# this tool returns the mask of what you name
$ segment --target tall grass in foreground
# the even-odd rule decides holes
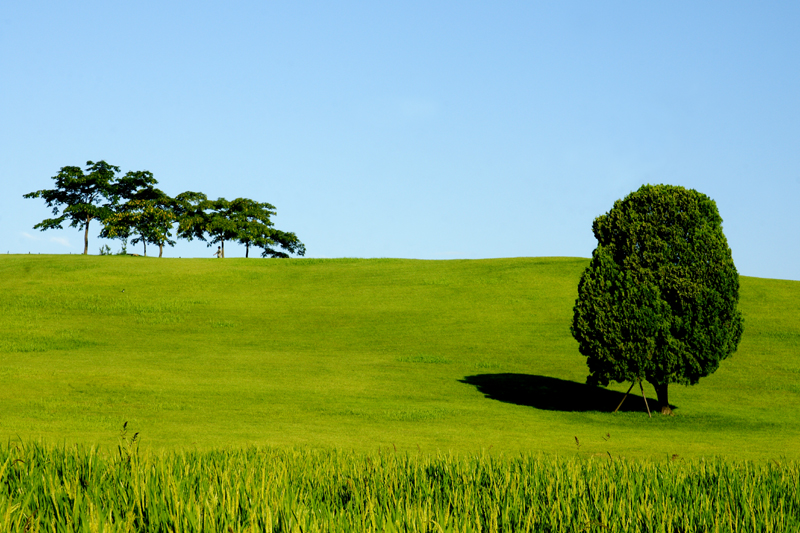
[[[673,461],[655,462],[608,459],[549,458],[535,455],[414,456],[391,453],[357,454],[339,451],[256,449],[156,454],[140,453],[125,440],[114,454],[101,453],[96,448],[52,446],[30,443],[4,445],[0,450],[0,523],[1,531],[220,531],[343,531],[542,531],[546,532],[727,531],[800,531],[800,464],[705,461]]]

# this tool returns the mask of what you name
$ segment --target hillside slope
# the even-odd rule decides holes
[[[181,448],[259,445],[334,447],[363,450],[387,447],[415,451],[537,450],[548,453],[641,456],[731,456],[747,458],[800,457],[800,282],[742,278],[741,305],[746,320],[744,337],[738,352],[714,374],[693,387],[673,386],[670,392],[677,416],[648,419],[640,396],[627,399],[624,412],[611,414],[626,385],[595,391],[583,385],[588,370],[568,330],[579,277],[589,260],[577,258],[530,258],[442,261],[378,259],[363,260],[163,259],[108,256],[0,256],[0,379],[3,385],[0,436],[113,444],[124,421],[141,434],[145,447]]]

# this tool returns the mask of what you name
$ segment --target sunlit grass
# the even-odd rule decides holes
[[[776,459],[800,457],[800,282],[742,278],[741,306],[745,317],[745,332],[739,351],[714,374],[693,387],[671,387],[676,416],[648,418],[639,395],[626,400],[627,411],[614,414],[586,403],[586,364],[568,330],[579,277],[588,260],[571,258],[526,258],[473,261],[426,261],[379,259],[219,260],[57,256],[1,256],[0,263],[0,380],[3,390],[0,437],[113,446],[116,429],[126,420],[141,435],[143,447],[155,450],[210,450],[222,447],[262,446],[336,448],[366,452],[389,446],[401,453],[475,453],[479,451],[638,458],[690,458]],[[511,382],[524,388],[509,401],[502,388]],[[549,379],[552,389],[526,389]],[[478,390],[477,383],[497,384],[496,390]],[[611,387],[624,393],[626,384]]]
[[[136,437],[126,433],[115,450],[109,454],[82,446],[44,446],[33,443],[14,443],[0,447],[0,526],[3,531],[148,531],[361,532],[382,531],[452,532],[547,531],[551,532],[752,531],[796,531],[800,526],[800,465],[796,462],[727,462],[719,460],[680,460],[643,461],[606,458],[548,457],[534,454],[504,455],[403,454],[389,448],[366,454],[330,450],[254,448],[200,452],[138,453]]]

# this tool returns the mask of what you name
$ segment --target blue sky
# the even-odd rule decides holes
[[[24,193],[48,187],[60,168],[102,159],[127,170],[151,170],[165,192],[202,191],[210,197],[246,197],[276,205],[275,227],[297,233],[312,257],[398,257],[436,259],[535,256],[590,256],[595,244],[590,224],[618,200],[645,183],[667,183],[696,189],[716,200],[737,267],[742,275],[800,280],[800,8],[799,3],[677,2],[228,2],[31,2],[11,2],[0,14],[0,252],[81,253],[83,234],[76,229],[40,232],[31,227],[50,215],[43,201],[22,199]],[[202,243],[181,241],[164,255],[210,257],[213,251]],[[94,223],[89,253],[104,244]],[[244,247],[228,244],[227,256],[244,256]]]

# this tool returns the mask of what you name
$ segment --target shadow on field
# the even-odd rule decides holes
[[[514,404],[528,406],[543,410],[564,411],[592,411],[613,412],[624,396],[624,393],[579,383],[546,376],[510,373],[484,374],[465,377],[461,382],[474,386],[488,398]],[[646,410],[640,389],[636,385],[619,410],[627,412],[642,412]],[[651,410],[656,409],[658,404],[656,399],[648,396],[647,400]]]

